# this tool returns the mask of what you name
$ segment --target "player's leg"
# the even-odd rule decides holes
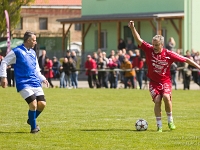
[[[36,114],[37,104],[36,97],[34,93],[31,89],[24,89],[19,92],[24,99],[25,99],[29,106],[28,114],[30,126],[31,126],[31,133],[36,133],[40,130],[37,129],[36,120]]]
[[[157,126],[157,130],[158,132],[162,132],[162,125],[161,110],[161,104],[162,96],[159,89],[160,88],[159,85],[151,82],[149,84],[149,90],[153,100],[154,104],[154,112],[156,119]]]
[[[161,99],[162,101],[162,96],[161,95],[157,95],[154,99],[155,100],[153,100],[155,105],[154,106],[154,112],[156,119],[157,126],[157,130],[158,132],[162,132],[162,125],[161,110],[161,106],[162,102]]]
[[[168,125],[171,130],[174,130],[176,128],[173,121],[172,110],[172,106],[171,95],[169,94],[164,94],[163,96],[163,100],[165,104],[165,110],[167,115],[168,121]]]
[[[171,96],[172,84],[170,83],[165,83],[164,86],[163,96],[163,100],[165,104],[165,110],[167,115],[168,121],[168,125],[171,130],[174,130],[176,128],[173,121],[172,110],[172,103]]]
[[[39,116],[44,109],[46,105],[46,102],[43,90],[40,86],[38,89],[37,87],[34,91],[36,96],[37,102],[36,119],[38,116]]]
[[[36,117],[37,118],[44,109],[46,105],[46,101],[44,97],[44,95],[39,95],[41,96],[37,96],[37,104]]]
[[[36,95],[36,101],[37,99],[36,104],[37,107],[36,108],[35,121],[37,118],[41,113],[44,109],[46,105],[46,101],[44,95],[43,89],[40,87],[38,88],[34,88],[32,89],[35,95]],[[27,121],[28,124],[31,125],[30,120],[30,116]],[[36,126],[39,132],[40,129],[38,125],[36,125]]]
[[[37,103],[35,95],[31,95],[30,97],[26,98],[26,100],[29,106],[28,116],[29,120],[29,123],[31,127],[31,133],[36,133],[40,130],[37,128],[36,119],[36,115]]]

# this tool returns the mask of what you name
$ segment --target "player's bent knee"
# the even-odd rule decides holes
[[[37,109],[37,101],[35,100],[30,103],[29,104],[29,109],[33,111]]]
[[[171,95],[167,94],[164,94],[163,96],[163,100],[166,101],[171,101]]]
[[[42,111],[45,107],[46,106],[46,102],[44,101],[38,101],[38,107],[37,105],[38,109],[38,110]]]

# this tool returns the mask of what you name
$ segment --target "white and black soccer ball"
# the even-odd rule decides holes
[[[136,121],[135,126],[136,130],[139,131],[143,131],[147,130],[148,126],[148,125],[147,121],[143,119],[140,119]]]

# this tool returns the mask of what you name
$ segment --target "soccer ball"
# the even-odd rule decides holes
[[[147,121],[143,119],[140,119],[136,121],[135,126],[136,130],[139,131],[143,131],[147,130],[148,126],[148,125]]]

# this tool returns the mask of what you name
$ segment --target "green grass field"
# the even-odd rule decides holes
[[[38,134],[30,134],[30,128],[26,123],[28,106],[14,88],[10,88],[2,89],[1,87],[0,92],[1,97],[0,102],[0,150],[34,150],[38,149],[43,150],[130,150],[134,149],[143,150],[179,150],[200,149],[200,93],[198,90],[188,91],[178,90],[173,92],[173,111],[174,121],[177,129],[173,131],[170,131],[167,126],[167,118],[164,109],[164,105],[162,105],[163,119],[163,133],[156,133],[156,124],[153,109],[154,105],[147,90],[101,89],[78,89],[74,90],[62,89],[44,89],[47,101],[47,105],[44,111],[37,120],[41,130]],[[149,126],[147,131],[136,131],[134,125],[137,119],[143,118],[148,121]]]

